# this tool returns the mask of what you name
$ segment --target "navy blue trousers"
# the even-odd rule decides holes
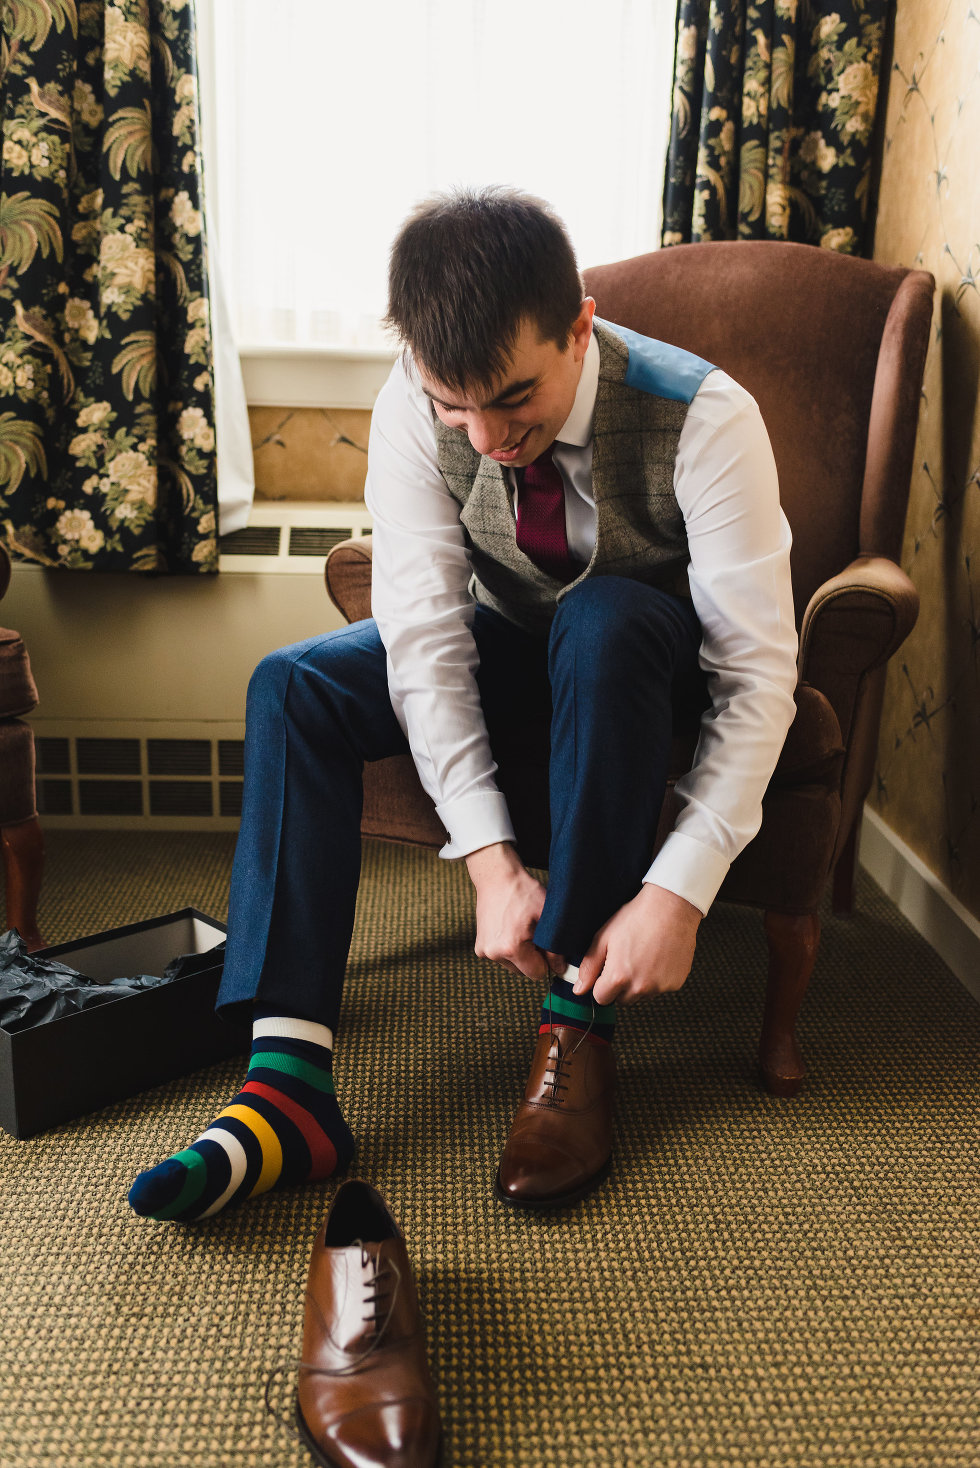
[[[492,748],[496,731],[530,714],[551,716],[549,788],[552,827],[547,901],[534,935],[536,944],[579,963],[599,927],[638,891],[650,860],[667,777],[673,726],[693,727],[708,698],[698,663],[701,629],[690,603],[620,576],[600,576],[583,582],[562,598],[548,637],[533,637],[489,609],[477,607],[473,630],[481,662],[477,679]],[[368,620],[285,648],[264,658],[251,678],[247,699],[243,811],[232,876],[226,961],[217,1003],[220,1012],[252,1000],[337,1027],[359,879],[363,763],[408,751],[407,742],[390,705],[384,650],[374,621]]]

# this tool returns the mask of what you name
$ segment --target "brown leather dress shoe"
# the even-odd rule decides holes
[[[299,1427],[317,1462],[330,1468],[429,1468],[438,1461],[441,1428],[437,1404],[428,1366],[414,1280],[403,1237],[379,1192],[361,1180],[351,1180],[341,1186],[314,1243],[308,1276],[302,1361],[299,1372],[297,1415]]]
[[[559,1023],[540,1033],[524,1098],[515,1117],[497,1172],[495,1191],[501,1202],[528,1207],[548,1207],[572,1203],[589,1193],[607,1173],[611,1161],[613,1100],[615,1088],[615,1059],[612,1046]]]

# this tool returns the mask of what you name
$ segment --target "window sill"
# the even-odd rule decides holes
[[[256,406],[272,406],[371,409],[397,355],[396,348],[334,347],[286,344],[273,346],[246,344],[239,349],[247,403]]]

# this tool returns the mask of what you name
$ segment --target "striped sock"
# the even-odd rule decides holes
[[[615,1005],[594,1005],[591,994],[576,996],[573,992],[573,985],[579,973],[575,967],[569,966],[564,977],[553,976],[542,1004],[539,1034],[548,1031],[553,1023],[588,1032],[590,1038],[605,1043],[612,1043],[617,1015]]]
[[[353,1156],[354,1141],[338,1107],[331,1071],[333,1036],[329,1027],[296,1017],[257,1013],[253,1028],[253,1048],[246,1081],[241,1091],[194,1144],[137,1177],[128,1195],[135,1213],[158,1220],[192,1221],[216,1215],[226,1207],[281,1185],[318,1180],[345,1169]]]

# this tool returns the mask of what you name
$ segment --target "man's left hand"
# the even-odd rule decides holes
[[[629,1003],[640,998],[679,989],[685,981],[693,963],[697,930],[703,914],[687,900],[652,883],[644,883],[638,895],[623,906],[600,928],[579,967],[576,995],[592,991],[596,1004]]]

